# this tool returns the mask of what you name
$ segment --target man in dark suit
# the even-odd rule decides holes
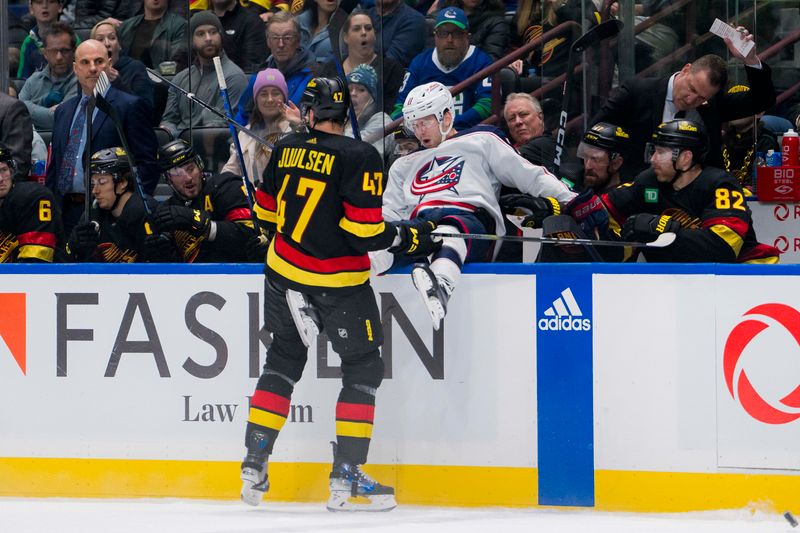
[[[721,124],[730,120],[754,115],[772,107],[775,102],[775,93],[770,68],[758,59],[755,45],[745,58],[730,41],[725,39],[731,54],[744,62],[750,91],[729,94],[724,90],[727,83],[727,65],[723,59],[715,55],[706,55],[685,66],[678,72],[663,78],[635,78],[627,81],[612,93],[597,115],[591,120],[591,125],[604,121],[624,127],[630,134],[631,141],[621,173],[626,182],[648,166],[648,162],[644,160],[644,149],[652,134],[661,123],[676,118],[684,118],[703,122],[709,134],[709,150],[706,161],[707,165],[723,168],[722,153]],[[737,28],[747,41],[753,41],[752,36],[742,27]]]
[[[73,68],[82,91],[76,96],[62,103],[55,112],[50,161],[47,167],[46,184],[62,203],[62,216],[67,234],[78,221],[83,212],[85,195],[90,192],[84,187],[83,152],[87,147],[85,126],[87,109],[87,96],[92,94],[99,75],[109,67],[108,53],[104,45],[98,41],[89,39],[80,44],[76,50]],[[152,195],[159,177],[159,172],[156,160],[157,141],[149,122],[149,114],[145,103],[139,98],[109,87],[104,97],[116,109],[136,160],[145,192]],[[91,152],[122,145],[112,119],[99,109],[95,109],[92,120]]]
[[[29,173],[31,165],[32,131],[32,118],[23,102],[0,91],[0,142],[7,146],[13,155],[16,166],[16,171],[13,177],[17,180],[26,179]]]

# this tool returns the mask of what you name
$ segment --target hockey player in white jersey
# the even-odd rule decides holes
[[[413,131],[424,149],[400,158],[392,165],[383,197],[383,217],[390,221],[419,218],[435,221],[438,227],[435,232],[454,235],[443,238],[441,250],[415,264],[412,270],[413,283],[422,296],[431,316],[434,328],[438,330],[445,315],[448,301],[456,285],[464,262],[491,261],[496,253],[492,241],[459,239],[458,233],[468,233],[505,235],[505,227],[498,199],[502,185],[518,189],[540,204],[545,215],[559,212],[561,203],[569,202],[575,195],[567,186],[544,168],[530,163],[523,158],[491,128],[478,126],[458,133],[453,127],[454,114],[453,99],[449,91],[442,83],[432,82],[414,88],[406,97],[403,112],[406,127]],[[373,271],[384,272],[402,260],[401,256],[393,256],[387,252],[371,253]]]

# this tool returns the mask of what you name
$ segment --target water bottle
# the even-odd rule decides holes
[[[45,184],[46,172],[46,161],[39,159],[32,161],[31,173],[29,179],[30,181],[38,182],[41,186]]]
[[[800,137],[793,129],[789,129],[783,136],[782,143],[782,166],[798,166],[800,163]]]
[[[766,167],[766,160],[764,152],[756,152],[755,154],[753,167],[752,188],[753,193],[756,194],[757,188],[757,179],[758,167]]]

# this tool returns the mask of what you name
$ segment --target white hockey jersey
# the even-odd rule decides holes
[[[502,185],[513,187],[532,196],[543,197],[552,196],[562,203],[568,202],[576,195],[561,181],[543,167],[533,165],[522,157],[508,144],[496,134],[485,128],[477,127],[444,141],[437,147],[416,152],[400,158],[391,166],[383,200],[383,215],[385,220],[395,221],[413,218],[422,210],[429,208],[448,207],[472,211],[480,207],[489,212],[496,222],[496,235],[505,235],[505,226],[498,200]]]

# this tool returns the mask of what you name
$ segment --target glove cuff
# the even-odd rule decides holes
[[[210,221],[207,236],[207,240],[212,243],[215,239],[217,235],[217,225],[215,221]]]
[[[551,214],[556,216],[561,215],[562,208],[558,200],[552,197],[545,197],[545,201],[546,199],[551,205]]]

